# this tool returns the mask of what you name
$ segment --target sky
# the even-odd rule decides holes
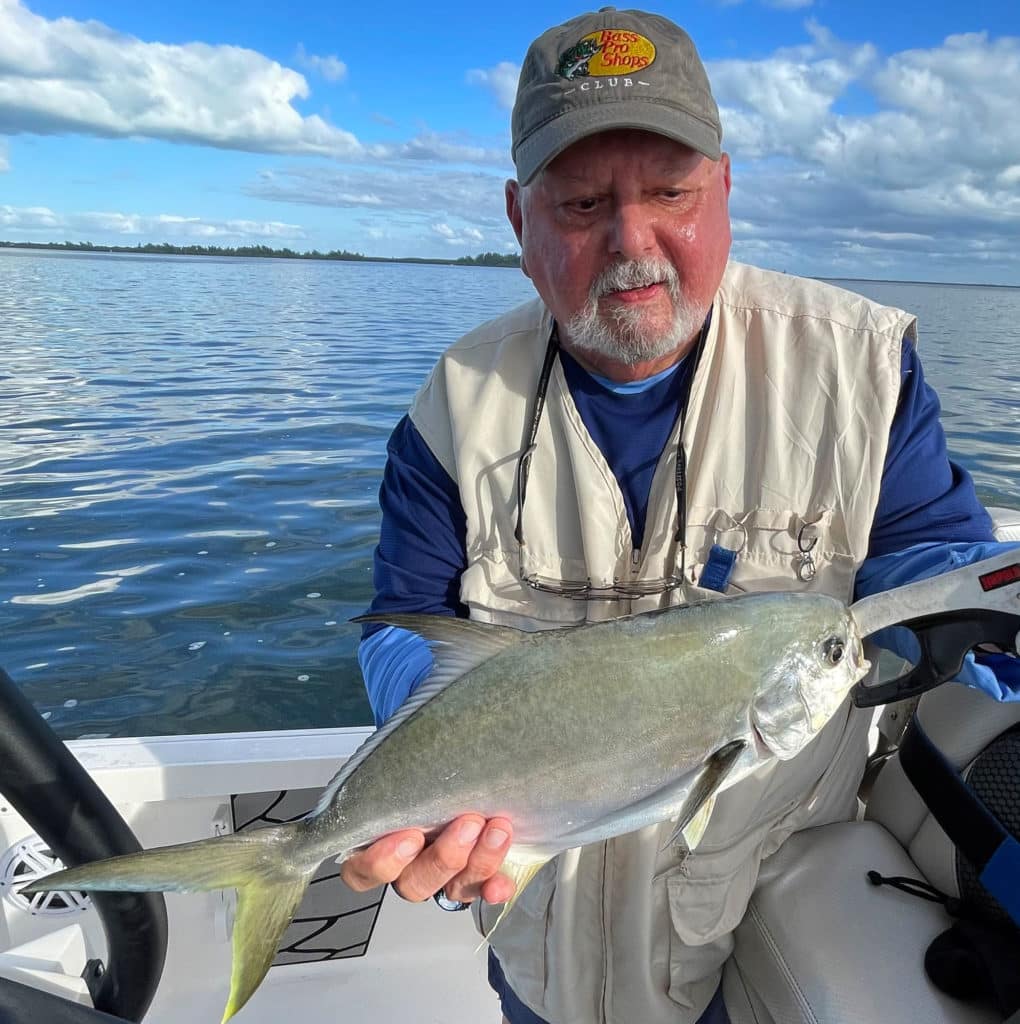
[[[0,0],[0,239],[131,245],[141,242],[350,250],[376,256],[447,257],[518,250],[504,213],[503,182],[511,176],[509,117],[520,63],[532,38],[585,8],[549,0],[491,7],[479,2],[436,5],[312,0],[287,5],[259,0],[182,0],[160,5],[119,0]],[[699,47],[721,110],[724,146],[733,160],[733,258],[788,272],[815,276],[1020,284],[1020,0],[943,0],[895,5],[886,0],[693,0],[648,6],[685,26]]]

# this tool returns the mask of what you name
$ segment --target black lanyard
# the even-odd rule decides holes
[[[677,505],[677,529],[673,540],[680,546],[681,581],[686,569],[687,487],[687,458],[683,442],[687,414],[695,375],[703,353],[711,320],[711,310],[703,323],[693,350],[693,358],[689,366],[684,368],[687,375],[680,398],[678,419],[679,423],[676,458],[675,482]],[[560,346],[557,323],[553,323],[537,387],[527,442],[522,450],[517,469],[517,516],[515,530],[515,538],[519,546],[523,544],[523,511],[531,460],[535,450],[539,426],[544,407],[553,364]]]

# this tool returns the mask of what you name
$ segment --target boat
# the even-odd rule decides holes
[[[220,1020],[229,978],[233,891],[165,896],[151,895],[120,894],[108,904],[80,893],[19,894],[21,885],[60,866],[54,848],[75,840],[91,800],[108,801],[131,830],[119,833],[121,841],[149,847],[200,839],[298,817],[313,807],[322,787],[372,731],[369,727],[228,734],[92,739],[59,742],[25,700],[27,731],[4,741],[20,748],[0,760],[0,1011],[0,1024],[111,1024],[143,1017],[148,1024],[212,1024]],[[925,826],[898,776],[895,740],[903,708],[883,711],[872,732],[878,770],[862,818],[796,834],[767,862],[724,976],[724,992],[732,1024],[768,1024],[782,1020],[842,1024],[913,1019],[938,1024],[991,1024],[1002,1017],[943,995],[923,975],[923,949],[949,918],[934,904],[866,888],[866,868],[923,876]],[[239,1024],[278,1024],[280,1020],[439,1024],[498,1023],[499,1006],[485,979],[485,961],[469,914],[444,913],[432,903],[412,904],[383,889],[356,895],[340,882],[335,864],[326,863],[310,886],[265,981],[238,1017]],[[981,697],[962,687],[942,686],[921,700],[948,704],[930,713],[955,724]],[[983,701],[978,712],[985,741],[1020,721],[1020,706]],[[999,539],[1020,539],[1020,510],[991,510]]]

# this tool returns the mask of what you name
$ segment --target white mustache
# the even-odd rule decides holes
[[[665,260],[651,258],[634,260],[613,264],[603,270],[593,283],[591,289],[591,298],[595,300],[613,292],[637,289],[660,283],[664,283],[678,290],[679,280],[675,268]]]

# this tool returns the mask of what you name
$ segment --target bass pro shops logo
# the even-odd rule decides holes
[[[596,77],[626,75],[646,68],[654,61],[656,53],[654,44],[647,38],[635,32],[611,29],[605,29],[590,33],[561,54],[556,69],[556,74],[568,80],[583,77]]]

